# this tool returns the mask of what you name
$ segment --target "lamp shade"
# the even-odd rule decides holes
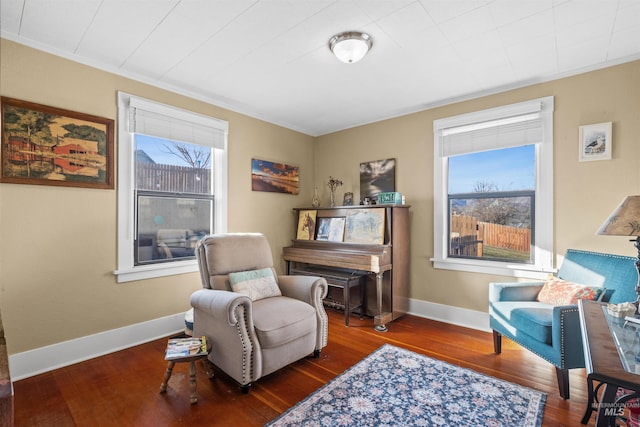
[[[363,58],[371,48],[373,43],[371,38],[368,34],[359,32],[345,32],[333,36],[329,41],[329,48],[340,61],[347,63],[353,63],[357,62]]]
[[[627,196],[621,203],[601,226],[596,234],[605,235],[632,236],[640,236],[640,195]]]

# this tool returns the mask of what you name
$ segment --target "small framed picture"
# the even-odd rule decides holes
[[[345,217],[324,217],[319,219],[318,229],[317,236],[317,240],[323,240],[335,242],[342,242],[344,233],[345,223]]]
[[[317,210],[300,210],[299,214],[296,239],[301,240],[314,240],[315,236]]]
[[[612,158],[612,122],[594,124],[579,127],[579,162],[601,160],[608,160]]]
[[[353,193],[351,192],[346,192],[345,194],[344,192],[343,205],[344,206],[349,206],[353,205]]]

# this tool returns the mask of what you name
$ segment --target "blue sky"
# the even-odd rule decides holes
[[[472,193],[477,183],[483,182],[495,185],[498,191],[535,190],[535,145],[524,146],[449,157],[449,194]]]
[[[188,166],[190,165],[180,158],[167,152],[165,144],[170,145],[172,141],[140,134],[135,135],[136,149],[142,150],[158,164],[162,164],[182,166]]]

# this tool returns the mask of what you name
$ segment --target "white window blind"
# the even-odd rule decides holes
[[[441,155],[445,157],[484,151],[541,143],[543,139],[543,122],[539,113],[532,113],[507,118],[443,129],[442,134],[442,145]]]
[[[137,98],[131,98],[130,105],[129,131],[135,133],[194,144],[210,146],[219,149],[224,149],[225,143],[225,137],[228,130],[227,122],[205,116]]]
[[[546,114],[553,110],[553,99],[548,97],[495,108],[434,121],[434,132],[437,143],[439,157],[446,157],[477,152],[527,145],[546,143],[545,132]]]

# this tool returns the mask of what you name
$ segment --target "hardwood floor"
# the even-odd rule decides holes
[[[167,365],[163,358],[166,339],[162,339],[19,381],[14,383],[15,398],[14,403],[15,426],[171,426],[194,425],[241,426],[262,426],[383,344],[388,343],[547,393],[543,426],[579,426],[586,403],[585,370],[571,370],[571,400],[559,398],[554,367],[505,338],[501,355],[494,355],[491,334],[408,315],[388,324],[389,332],[374,332],[372,319],[359,320],[357,316],[351,316],[349,327],[345,327],[343,313],[327,308],[329,316],[329,343],[319,358],[306,358],[258,381],[247,395],[241,394],[239,386],[218,369],[214,369],[215,379],[209,380],[202,365],[198,364],[197,377],[198,403],[190,406],[188,363],[176,364],[166,394],[160,394],[159,389]],[[594,426],[594,416],[588,425]]]

